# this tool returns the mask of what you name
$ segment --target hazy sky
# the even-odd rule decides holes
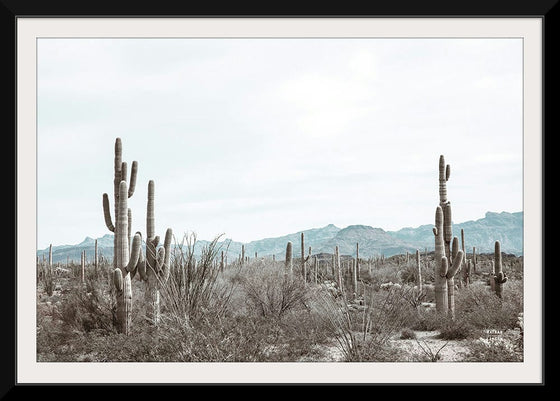
[[[361,224],[393,230],[433,223],[438,197],[438,160],[441,153],[452,167],[448,188],[455,223],[482,218],[486,211],[523,211],[522,39],[38,39],[37,225],[38,247],[80,243],[86,236],[97,237],[107,234],[102,211],[102,193],[108,192],[113,209],[113,165],[115,137],[122,138],[124,162],[139,161],[136,192],[128,202],[133,214],[133,231],[146,231],[146,205],[148,180],[155,180],[156,232],[163,236],[169,226],[179,238],[186,232],[195,231],[200,239],[211,239],[220,234],[241,242],[283,235],[332,223],[340,227]]]

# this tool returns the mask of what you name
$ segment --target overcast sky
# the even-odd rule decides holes
[[[169,226],[179,238],[194,230],[200,239],[211,239],[218,235],[244,242],[334,224],[342,228],[356,223],[391,230],[433,223],[438,198],[438,160],[441,153],[452,167],[448,188],[455,223],[482,218],[487,211],[523,211],[522,39],[42,39],[38,40],[37,224],[38,250],[53,245],[73,244],[107,234],[102,211],[102,193],[108,192],[113,209],[113,163],[115,138],[122,138],[124,162],[139,161],[136,192],[128,202],[133,214],[133,231],[145,231],[148,180],[155,180],[156,232],[163,236]]]

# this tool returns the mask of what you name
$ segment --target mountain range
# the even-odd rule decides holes
[[[331,224],[320,228],[314,228],[285,235],[280,237],[260,239],[245,243],[237,242],[230,239],[223,239],[218,242],[219,249],[225,251],[229,262],[237,258],[245,245],[245,255],[251,258],[275,255],[277,260],[284,260],[287,243],[291,240],[293,247],[293,256],[297,258],[301,255],[301,234],[304,234],[305,256],[311,246],[312,254],[326,253],[331,255],[337,245],[341,255],[355,255],[358,243],[360,257],[367,258],[383,255],[387,257],[408,252],[434,250],[433,224],[422,225],[416,228],[408,227],[395,231],[389,231],[365,225],[351,225],[342,229]],[[453,235],[461,239],[461,228],[464,232],[466,252],[470,253],[475,246],[477,253],[490,253],[494,251],[494,242],[499,239],[503,252],[519,256],[523,254],[523,212],[508,213],[487,212],[484,218],[453,224]],[[85,250],[87,259],[92,260],[96,239],[87,236],[81,243],[73,245],[53,245],[53,263],[71,261],[80,261],[82,251]],[[103,257],[112,260],[113,250],[113,234],[107,234],[97,239],[98,251]],[[194,245],[195,254],[200,254],[203,247],[208,245],[210,241],[197,239]],[[39,258],[48,257],[48,248],[36,251]],[[182,244],[183,252],[188,248],[184,239],[176,238],[176,246]]]

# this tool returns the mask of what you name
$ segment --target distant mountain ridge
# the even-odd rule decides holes
[[[275,256],[278,261],[284,259],[287,242],[291,241],[293,245],[293,256],[297,259],[301,254],[301,233],[304,233],[304,252],[306,256],[310,246],[313,254],[324,253],[333,253],[337,245],[342,255],[355,255],[358,243],[360,257],[366,258],[383,255],[388,257],[393,255],[425,250],[431,251],[434,247],[434,239],[432,231],[433,224],[427,224],[414,228],[408,227],[395,231],[389,231],[365,225],[351,225],[343,229],[331,224],[324,227],[305,230],[278,237],[261,239],[245,243],[237,242],[230,239],[225,239],[218,242],[219,249],[225,251],[229,262],[239,257],[245,244],[245,255],[252,259],[256,257]],[[501,242],[502,251],[519,256],[523,254],[523,212],[508,213],[487,212],[484,218],[453,224],[453,235],[461,239],[461,229],[464,230],[466,252],[472,252],[472,246],[476,247],[477,253],[486,253],[493,252],[496,239]],[[85,250],[87,259],[92,260],[95,247],[95,239],[87,236],[81,243],[74,245],[65,245],[53,246],[53,262],[80,261],[82,251]],[[97,239],[99,255],[112,261],[113,251],[113,234],[107,234]],[[200,254],[203,247],[208,245],[210,241],[197,239],[194,249],[196,254]],[[48,248],[36,251],[39,258],[48,257]],[[185,243],[182,250],[187,248]]]

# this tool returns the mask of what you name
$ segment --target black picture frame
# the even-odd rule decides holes
[[[545,161],[550,161],[546,154],[553,146],[546,146],[546,132],[555,132],[554,111],[552,107],[557,85],[557,62],[553,57],[558,47],[554,36],[558,22],[558,0],[542,1],[471,1],[467,2],[431,1],[418,2],[414,0],[373,3],[374,2],[339,5],[325,3],[317,7],[301,5],[292,7],[285,3],[243,5],[234,2],[218,7],[211,3],[202,3],[162,1],[149,3],[145,2],[118,2],[100,1],[88,3],[65,1],[32,1],[0,0],[0,27],[5,69],[1,94],[4,98],[3,121],[9,123],[10,138],[14,141],[9,148],[14,160],[12,166],[17,177],[15,154],[17,133],[16,120],[16,108],[17,90],[15,77],[17,65],[16,54],[16,20],[21,17],[75,17],[79,16],[128,17],[160,17],[164,16],[213,17],[247,17],[256,18],[279,17],[435,17],[439,18],[470,17],[538,17],[543,19],[543,119],[544,123],[543,138],[543,173],[545,170]],[[16,381],[16,312],[17,308],[15,291],[16,285],[17,256],[14,263],[5,268],[3,280],[2,303],[10,315],[9,324],[5,332],[1,357],[4,367],[0,388],[0,397],[8,399],[19,399],[31,388],[37,389],[38,385],[22,385]],[[17,224],[17,178],[13,187],[14,199],[14,242],[16,242]],[[544,374],[541,385],[521,383],[516,386],[528,386],[534,389],[551,385]],[[546,238],[544,225],[545,195],[543,174],[543,238]],[[99,386],[92,387],[93,394],[103,394]],[[551,279],[545,280],[543,270],[543,290]],[[546,254],[545,240],[542,246],[543,259]],[[249,381],[236,386],[256,384]],[[543,373],[549,371],[543,365]],[[543,345],[545,327],[543,322]],[[62,377],[59,384],[65,384]],[[76,389],[78,393],[86,389]]]

